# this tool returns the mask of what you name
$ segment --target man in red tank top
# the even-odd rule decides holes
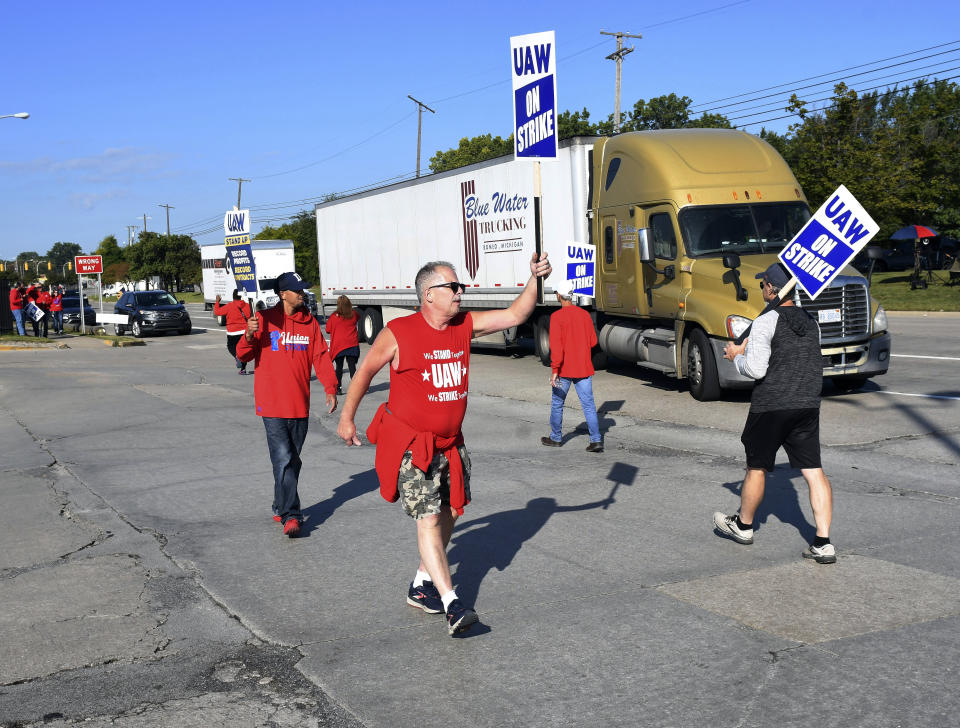
[[[479,621],[476,612],[458,599],[452,583],[446,551],[456,519],[470,500],[470,462],[460,429],[466,410],[471,339],[523,324],[536,305],[536,278],[549,276],[552,268],[545,253],[530,260],[531,276],[519,297],[507,309],[460,312],[461,296],[465,290],[451,264],[443,261],[429,262],[418,271],[415,283],[421,311],[390,322],[377,337],[350,383],[337,432],[348,445],[361,445],[353,419],[374,375],[390,363],[390,400],[378,410],[366,434],[377,447],[375,464],[383,497],[392,502],[400,499],[406,513],[416,519],[420,564],[407,596],[407,603],[428,613],[445,613],[450,636],[466,630]]]

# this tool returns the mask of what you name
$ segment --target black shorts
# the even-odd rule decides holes
[[[773,471],[777,452],[782,445],[788,456],[791,467],[801,469],[813,469],[821,467],[819,432],[819,408],[808,408],[763,412],[749,412],[741,439],[745,448],[747,468]]]

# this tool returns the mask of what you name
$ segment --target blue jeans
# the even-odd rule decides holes
[[[16,323],[16,327],[19,335],[24,336],[25,334],[25,330],[23,320],[23,313],[22,309],[13,309],[12,311],[13,317]]]
[[[53,311],[51,313],[53,320],[54,328],[55,332],[59,333],[63,333],[63,315],[62,311]]]
[[[308,430],[308,418],[294,418],[262,417],[266,432],[268,446],[274,474],[274,490],[273,513],[282,517],[284,524],[291,518],[302,519],[298,489],[298,480],[302,463],[299,456]]]
[[[550,438],[559,443],[562,439],[561,427],[564,402],[572,382],[579,397],[589,431],[590,442],[601,442],[601,438],[596,407],[594,401],[592,386],[592,377],[587,377],[571,379],[559,377],[556,386],[552,387],[552,398],[550,422],[551,431]]]

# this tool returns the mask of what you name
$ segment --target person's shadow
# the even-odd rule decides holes
[[[375,470],[371,469],[351,476],[351,480],[335,488],[329,498],[314,504],[302,510],[303,520],[300,532],[300,537],[308,536],[312,531],[324,523],[340,506],[353,499],[375,490],[380,486]]]
[[[754,530],[758,530],[767,520],[768,516],[774,516],[783,523],[793,525],[807,542],[812,542],[816,535],[816,526],[808,522],[800,507],[797,487],[786,475],[786,468],[780,468],[767,473],[764,497],[755,514],[753,525]],[[742,480],[723,484],[724,487],[739,496],[742,488]],[[804,480],[802,488],[807,486]]]
[[[456,584],[458,596],[468,604],[475,604],[479,587],[490,570],[495,569],[502,571],[508,567],[525,542],[533,537],[554,514],[587,510],[606,507],[614,502],[613,493],[608,498],[574,506],[559,506],[553,497],[541,497],[530,500],[525,507],[492,514],[486,517],[474,519],[457,527],[448,552],[448,560],[451,566],[457,563]]]

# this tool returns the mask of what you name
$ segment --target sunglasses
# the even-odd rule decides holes
[[[427,291],[428,290],[436,288],[447,288],[455,294],[465,292],[466,288],[467,288],[465,284],[458,282],[449,282],[447,283],[439,284],[428,287]]]

